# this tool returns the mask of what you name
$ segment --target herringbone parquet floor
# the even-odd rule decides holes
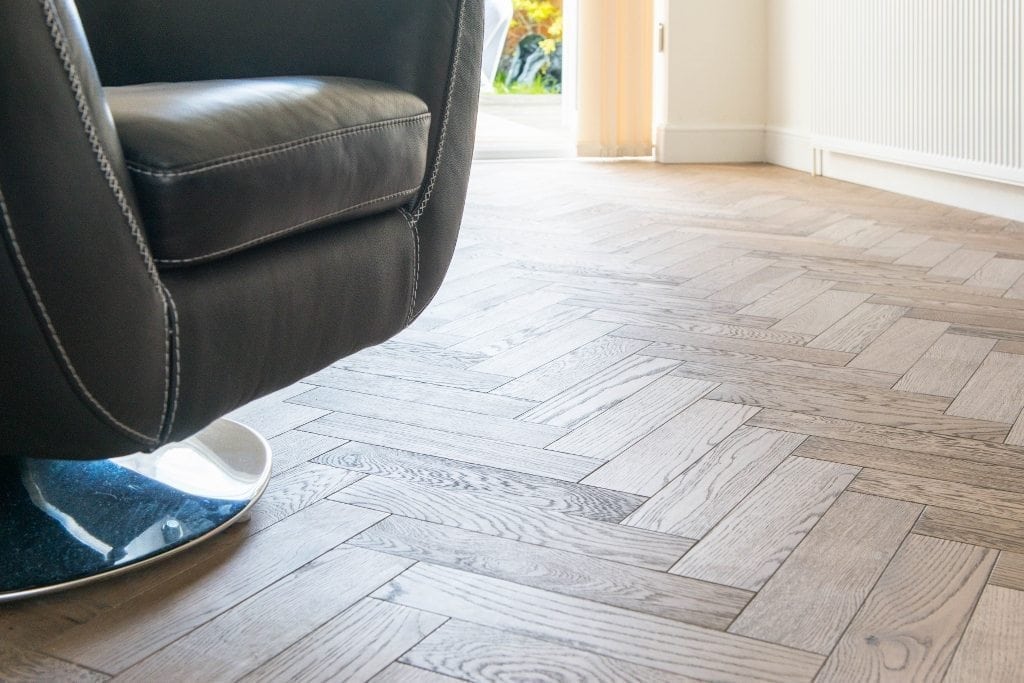
[[[477,164],[459,254],[440,296],[411,330],[238,413],[273,439],[277,475],[251,521],[192,553],[139,573],[60,596],[0,608],[0,679],[144,680],[605,681],[1015,681],[1024,680],[1024,254],[1024,225],[770,167],[662,167],[647,163],[504,162]]]

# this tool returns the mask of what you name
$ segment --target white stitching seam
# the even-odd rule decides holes
[[[385,128],[413,124],[429,118],[429,113],[381,123],[369,124],[331,132],[295,141],[280,144],[226,157],[175,171],[167,170],[158,170],[135,161],[128,160],[127,165],[132,172],[160,178],[188,176],[265,157],[277,155],[307,146],[333,141],[346,136],[379,130]]]
[[[0,213],[16,262],[24,280],[30,291],[36,308],[60,357],[67,372],[71,375],[83,396],[96,410],[122,430],[148,444],[155,444],[156,440],[138,432],[117,420],[89,391],[79,375],[60,339],[25,261],[19,245],[2,191],[0,189]]]
[[[453,99],[461,57],[466,0],[461,1],[459,7],[455,39],[455,48],[443,110],[437,148],[430,178],[418,203],[411,214],[403,212],[413,231],[415,242],[415,274],[406,324],[411,324],[415,316],[415,310],[418,293],[419,277],[421,256],[418,223],[424,213],[431,198],[440,170],[446,139],[451,110],[451,103]]]
[[[51,38],[60,58],[79,112],[82,125],[101,171],[126,221],[153,284],[163,303],[165,332],[165,356],[169,364],[171,343],[168,319],[168,304],[153,260],[137,220],[132,211],[128,200],[100,141],[78,71],[71,58],[69,45],[52,0],[39,0],[44,12],[45,22],[50,31]],[[118,421],[93,398],[71,365],[66,351],[62,351],[64,359],[83,392],[95,402],[95,407],[122,429],[137,437],[141,437],[147,444],[156,444],[159,438],[145,436]],[[165,368],[165,383],[163,407],[160,419],[161,426],[166,421],[170,388],[170,365]],[[46,315],[50,330],[55,342],[60,345],[56,332]],[[9,229],[13,239],[13,225]],[[41,298],[37,303],[42,306]]]
[[[174,397],[167,420],[166,426],[162,434],[162,439],[168,439],[171,435],[176,417],[180,392],[180,371],[181,367],[180,358],[180,344],[181,340],[178,316],[176,305],[170,291],[164,286],[164,291],[171,310],[171,318],[174,325],[173,348],[174,356],[173,365],[175,369]]]
[[[414,187],[353,205],[344,209],[320,216],[231,247],[199,256],[182,259],[156,259],[160,264],[180,264],[193,263],[233,253],[277,238],[302,229],[318,222],[334,218],[367,206],[412,194],[420,188]]]

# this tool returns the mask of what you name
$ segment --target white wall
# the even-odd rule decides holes
[[[759,160],[763,158],[766,111],[766,0],[659,0],[656,7],[656,21],[665,24],[666,51],[656,57],[655,72],[656,107],[655,112],[657,160],[668,163]]]

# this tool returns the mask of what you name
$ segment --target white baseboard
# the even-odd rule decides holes
[[[697,127],[665,125],[658,127],[656,145],[656,160],[661,163],[730,163],[761,162],[765,161],[765,128],[761,125],[739,126],[707,126]]]
[[[787,129],[768,127],[765,133],[765,161],[771,164],[810,173],[814,173],[814,145],[810,136],[799,131]]]
[[[822,174],[828,177],[889,191],[952,206],[1024,222],[1024,187],[1009,184],[859,157],[835,152],[822,153]]]

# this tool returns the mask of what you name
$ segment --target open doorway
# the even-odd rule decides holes
[[[575,156],[575,114],[576,0],[485,0],[486,14],[484,67],[476,144],[476,159],[563,158]]]

